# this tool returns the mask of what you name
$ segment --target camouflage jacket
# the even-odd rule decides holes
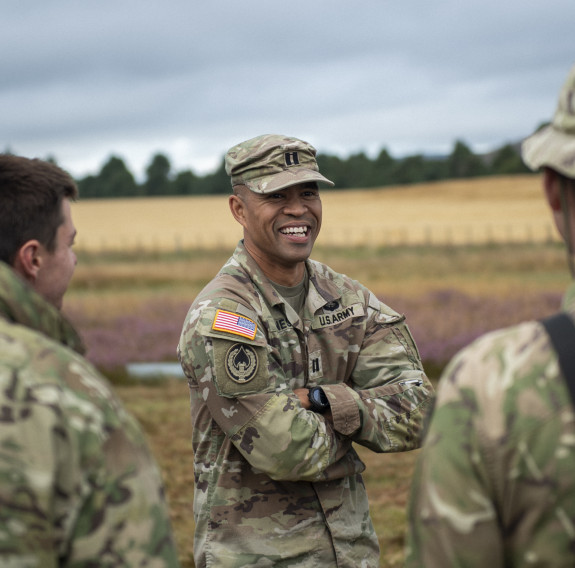
[[[361,473],[365,468],[352,446],[354,441],[377,452],[396,452],[418,448],[422,416],[430,400],[432,389],[423,371],[417,350],[403,317],[381,303],[363,286],[319,263],[307,261],[310,283],[302,319],[285,303],[240,243],[231,259],[192,304],[183,329],[178,352],[191,389],[195,467],[196,566],[244,567],[267,566],[283,561],[286,565],[356,567],[379,566],[379,548],[370,518],[367,499]],[[304,409],[292,390],[321,384],[330,401],[333,419]]]
[[[575,427],[574,410],[554,352],[543,326],[537,322],[528,322],[517,326],[488,334],[459,353],[445,370],[438,387],[437,406],[415,473],[409,512],[410,524],[407,555],[409,567],[532,567],[536,566],[575,567]],[[575,284],[565,298],[564,307],[575,315]]]
[[[0,263],[0,566],[7,568],[169,567],[177,567],[178,563],[158,469],[150,454],[141,431],[92,366],[77,351],[83,350],[78,335],[60,313],[20,280],[6,264]]]

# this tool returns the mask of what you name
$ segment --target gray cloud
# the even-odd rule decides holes
[[[140,173],[155,151],[167,152],[176,168],[190,167],[202,171],[215,167],[229,145],[264,132],[282,132],[308,139],[322,151],[344,154],[361,150],[375,152],[385,146],[394,154],[448,151],[458,138],[481,151],[525,136],[553,113],[558,90],[575,57],[572,24],[575,8],[572,0],[524,0],[520,5],[491,0],[460,2],[453,0],[366,0],[354,3],[337,0],[293,1],[284,5],[261,0],[204,2],[143,0],[82,2],[76,0],[31,1],[5,4],[0,25],[0,145],[26,155],[52,156],[78,176],[97,170],[110,154],[122,155],[132,169]]]

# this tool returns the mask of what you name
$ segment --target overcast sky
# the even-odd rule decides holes
[[[384,147],[395,157],[419,153],[448,153],[459,138],[479,153],[529,135],[543,121],[550,119],[555,107],[558,91],[575,59],[575,0],[292,0],[285,2],[270,0],[4,0],[0,26],[0,149],[32,157],[53,157],[76,177],[97,172],[111,154],[121,157],[139,178],[155,153],[166,153],[176,171],[188,168],[202,174],[216,169],[229,146],[265,132],[297,136],[311,142],[319,151],[345,156],[362,150],[372,156]]]

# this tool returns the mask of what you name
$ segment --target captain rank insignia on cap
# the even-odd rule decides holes
[[[291,152],[287,152],[284,154],[286,167],[296,166],[300,164],[299,159],[298,153],[297,151],[293,151]]]
[[[218,308],[212,325],[212,329],[218,331],[226,332],[247,338],[251,340],[255,338],[257,330],[257,324],[249,318],[235,313],[219,309]]]

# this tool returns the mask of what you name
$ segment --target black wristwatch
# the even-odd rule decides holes
[[[317,413],[324,413],[330,408],[330,404],[328,399],[325,393],[321,387],[314,387],[308,390],[308,397],[311,406],[310,410]]]

